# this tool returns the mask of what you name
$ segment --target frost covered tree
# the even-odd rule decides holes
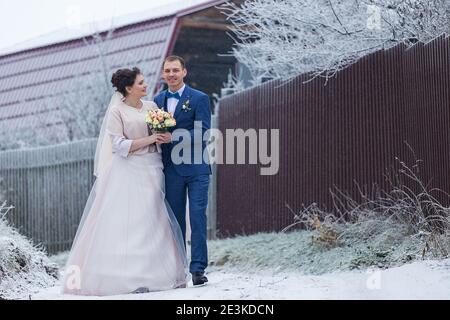
[[[104,33],[96,32],[91,37],[83,39],[85,44],[96,56],[96,68],[86,76],[79,80],[74,82],[74,85],[58,97],[58,107],[60,111],[60,118],[66,129],[66,135],[63,141],[75,141],[90,138],[94,138],[98,137],[102,120],[109,102],[114,90],[110,81],[113,71],[119,68],[131,68],[136,66],[140,68],[148,80],[154,79],[150,75],[154,68],[152,65],[152,60],[144,56],[136,56],[133,52],[129,52],[124,60],[127,61],[127,65],[117,66],[110,60],[109,55],[110,51],[118,50],[113,41],[113,35],[114,29],[111,29]],[[156,83],[148,83],[148,88],[153,88]]]
[[[43,102],[47,109],[51,111],[34,115],[35,123],[24,130],[0,130],[0,150],[20,149],[48,145],[59,144],[67,142],[97,137],[99,133],[101,122],[113,91],[111,84],[109,80],[112,73],[107,57],[109,42],[112,36],[113,29],[103,34],[97,32],[91,37],[82,39],[87,48],[95,54],[95,68],[87,75],[75,80],[72,85],[65,90],[47,98]],[[54,121],[62,123],[64,129],[53,130]]]
[[[227,80],[223,85],[221,92],[221,97],[235,93],[241,91],[245,89],[245,85],[241,75],[239,72],[237,76],[233,76],[231,69],[228,75]]]
[[[98,137],[102,120],[109,102],[114,90],[110,81],[112,75],[116,68],[126,68],[139,67],[148,81],[155,78],[149,76],[154,68],[152,65],[153,61],[144,56],[138,56],[133,52],[129,52],[124,60],[127,61],[127,65],[117,66],[109,59],[108,53],[117,49],[112,41],[114,29],[111,28],[109,31],[103,34],[96,32],[92,37],[84,40],[86,46],[95,52],[97,59],[97,68],[91,71],[90,74],[79,81],[75,82],[74,86],[68,91],[59,97],[59,104],[61,112],[61,120],[65,124],[67,135],[66,141],[73,141]],[[153,88],[156,83],[148,83],[148,88]]]
[[[449,30],[450,22],[450,1],[446,0],[276,0],[248,0],[239,6],[231,2],[224,4],[221,8],[233,25],[232,29],[237,42],[232,52],[238,61],[249,67],[253,84],[259,84],[263,78],[278,78],[287,79],[302,73],[310,73],[312,78],[319,76],[329,79],[338,71],[353,63],[363,56],[380,49],[391,47],[399,43],[409,46],[419,41],[426,42]]]
[[[96,62],[97,68],[93,70],[79,81],[75,81],[73,87],[58,97],[58,108],[60,111],[60,117],[66,128],[66,141],[72,141],[97,137],[99,133],[102,119],[104,115],[110,98],[113,92],[110,81],[111,71],[107,56],[108,52],[108,42],[112,37],[113,30],[112,29],[103,35],[97,31],[91,38],[85,38],[84,42],[87,47],[94,52],[97,57]]]
[[[145,56],[137,56],[132,50],[123,59],[128,64],[119,66],[111,57],[110,52],[117,50],[117,46],[113,37],[114,28],[106,32],[96,32],[91,36],[83,39],[86,48],[95,58],[94,68],[87,74],[75,79],[71,85],[43,102],[50,111],[45,113],[34,115],[34,125],[28,127],[24,130],[7,130],[0,127],[0,150],[20,149],[46,145],[58,144],[98,137],[101,124],[107,107],[114,90],[110,81],[113,71],[123,67],[130,68],[136,66],[140,68],[148,80],[154,80],[155,76],[149,76],[154,71],[153,60]],[[55,122],[61,124],[56,131],[53,126]],[[149,88],[153,88],[156,83],[148,83]]]

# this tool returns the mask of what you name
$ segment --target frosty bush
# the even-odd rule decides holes
[[[450,29],[450,2],[446,0],[306,0],[247,0],[240,6],[230,2],[220,7],[232,23],[236,41],[233,53],[237,60],[249,68],[255,84],[260,83],[263,78],[290,78],[302,73],[311,73],[312,77],[322,76],[328,79],[338,71],[355,62],[363,56],[380,49],[385,49],[400,43],[410,46],[418,41],[427,42]]]
[[[20,234],[13,228],[9,226],[5,218],[6,214],[10,213],[13,208],[6,205],[6,201],[0,204],[0,298],[9,299],[25,298],[35,290],[40,288],[54,285],[58,275],[58,267],[50,261],[43,250],[33,245],[30,241]]]
[[[438,199],[438,194],[450,201],[450,196],[441,190],[433,188],[422,182],[419,176],[419,160],[411,168],[403,162],[398,160],[400,167],[397,174],[387,175],[391,186],[390,191],[377,190],[374,197],[360,190],[361,201],[356,201],[348,195],[338,190],[332,192],[334,207],[332,211],[323,210],[314,203],[301,210],[298,214],[294,213],[294,222],[282,231],[286,231],[295,226],[300,225],[316,232],[313,242],[328,246],[338,245],[340,241],[349,237],[366,241],[370,241],[382,234],[395,238],[402,234],[418,240],[422,257],[429,256],[439,258],[448,257],[450,250],[450,207],[446,207]],[[330,232],[333,236],[329,236]]]

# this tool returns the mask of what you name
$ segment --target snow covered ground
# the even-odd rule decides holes
[[[293,272],[260,271],[251,273],[246,273],[227,268],[215,269],[208,274],[209,282],[207,286],[196,288],[191,287],[167,291],[142,294],[133,294],[104,297],[82,297],[59,294],[60,287],[43,289],[36,293],[30,295],[29,299],[134,299],[138,300],[151,299],[189,300],[224,299],[275,299],[279,300],[288,299],[450,299],[450,259],[438,261],[420,261],[398,267],[382,270],[358,270],[324,274],[320,275],[305,275]]]
[[[412,237],[396,225],[375,223],[380,226],[379,232],[372,231],[370,238],[364,238],[361,233],[367,229],[360,226],[348,227],[339,245],[331,248],[324,248],[311,242],[312,231],[302,231],[286,233],[265,233],[208,241],[209,262],[208,273],[209,283],[206,287],[180,289],[142,294],[131,294],[103,297],[91,297],[64,295],[60,294],[59,281],[40,281],[49,277],[43,268],[20,273],[4,282],[5,298],[10,299],[58,300],[85,299],[188,300],[212,300],[305,299],[450,299],[450,258],[432,261],[430,255],[425,255],[429,260],[421,260],[423,243],[420,237]],[[55,273],[63,271],[69,252],[62,252],[49,257],[47,266],[54,265]],[[29,245],[19,245],[26,254]],[[381,269],[367,269],[367,266],[377,266]],[[39,257],[33,250],[29,255]],[[29,264],[36,259],[26,258]],[[188,257],[190,248],[188,244]]]

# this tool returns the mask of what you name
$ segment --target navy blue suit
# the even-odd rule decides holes
[[[211,172],[210,165],[202,158],[201,163],[194,163],[194,148],[201,148],[194,145],[194,121],[201,121],[202,137],[206,130],[210,129],[211,123],[211,110],[209,97],[205,94],[186,85],[182,95],[176,107],[174,115],[177,125],[169,130],[172,134],[177,129],[187,129],[191,136],[191,163],[175,164],[172,160],[171,154],[174,147],[184,139],[161,145],[164,168],[165,180],[166,198],[177,219],[185,240],[186,228],[186,197],[189,196],[189,214],[191,230],[191,254],[190,273],[204,271],[208,264],[207,243],[207,228],[206,211],[208,200],[208,190]],[[167,111],[166,91],[163,91],[153,99],[157,105]],[[201,149],[203,155],[206,147],[206,143],[202,138]]]

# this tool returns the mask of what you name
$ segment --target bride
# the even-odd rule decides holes
[[[153,102],[140,100],[147,95],[147,86],[139,69],[120,69],[113,74],[111,82],[117,91],[112,98],[104,119],[98,141],[94,164],[94,173],[97,177],[86,204],[72,247],[65,270],[63,286],[63,293],[85,295],[109,295],[155,291],[181,287],[185,287],[188,280],[188,268],[182,235],[174,215],[165,201],[163,167],[158,134],[149,135],[145,119],[146,112],[157,107]]]

